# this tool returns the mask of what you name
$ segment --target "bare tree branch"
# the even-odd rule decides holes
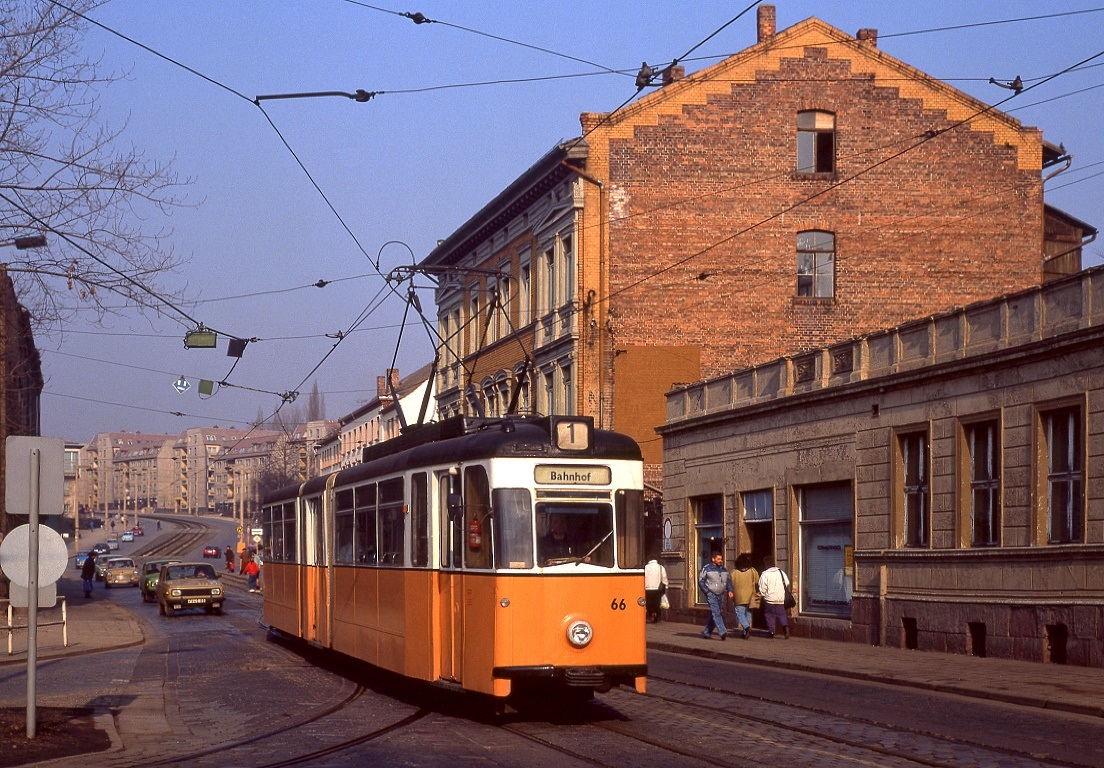
[[[160,284],[181,262],[166,243],[171,231],[147,225],[151,213],[163,213],[182,204],[185,181],[179,180],[170,163],[151,160],[124,140],[125,125],[110,127],[102,121],[96,103],[98,95],[124,75],[103,72],[101,62],[89,60],[81,47],[87,23],[79,16],[46,0],[0,0],[0,241],[40,231],[48,234],[48,247],[34,251],[21,251],[11,263],[21,302],[29,309],[37,331],[54,332],[78,309],[94,308],[99,316],[134,308],[140,312],[161,311],[180,297]],[[82,0],[73,7],[83,14],[97,7],[103,0]],[[123,309],[108,307],[108,297],[117,308],[121,296]]]

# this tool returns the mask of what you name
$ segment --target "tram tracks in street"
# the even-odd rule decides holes
[[[646,701],[673,705],[651,728],[647,716],[629,716],[636,693],[617,692],[597,706],[610,707],[623,716],[594,725],[714,765],[746,766],[747,748],[773,744],[779,754],[786,754],[786,765],[822,765],[828,755],[848,764],[879,766],[924,766],[928,768],[958,768],[976,765],[999,765],[1003,768],[1094,768],[1088,764],[988,745],[812,707],[651,674]],[[685,734],[707,728],[711,737],[701,750],[688,750],[684,746],[686,739],[666,741],[655,734]],[[725,748],[721,731],[728,731],[741,745]],[[723,754],[740,754],[741,761],[727,762]],[[669,686],[672,690],[655,692],[657,685]],[[685,718],[687,727],[680,729],[674,724]],[[644,734],[632,732],[643,724]],[[759,709],[758,713],[746,711],[749,706]],[[715,722],[717,714],[723,714],[723,720]],[[801,752],[807,753],[807,759],[798,758]]]

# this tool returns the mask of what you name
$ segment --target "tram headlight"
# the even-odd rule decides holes
[[[587,646],[593,638],[593,629],[589,622],[582,620],[576,620],[569,625],[567,629],[567,638],[571,645],[577,648],[583,648]]]
[[[638,601],[638,606],[644,607],[646,604],[646,599],[643,597],[639,597],[637,603]]]
[[[500,605],[502,608],[506,608],[510,606],[510,601],[508,598],[504,597],[500,599]]]

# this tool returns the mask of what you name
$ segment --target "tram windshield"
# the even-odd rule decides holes
[[[583,562],[599,566],[612,567],[614,563],[613,519],[612,507],[606,504],[537,504],[537,559],[539,565],[544,566]]]

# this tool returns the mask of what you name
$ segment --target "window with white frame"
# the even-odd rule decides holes
[[[496,278],[489,278],[487,282],[487,299],[486,310],[488,314],[483,324],[486,328],[485,333],[486,343],[490,344],[494,342],[498,339],[499,335],[501,308],[499,305],[498,282]]]
[[[480,329],[480,302],[478,293],[479,289],[478,285],[473,285],[470,290],[471,294],[469,309],[468,331],[467,335],[468,339],[468,345],[467,350],[469,354],[473,354],[479,349]]]
[[[545,291],[539,313],[543,315],[554,311],[558,306],[556,263],[556,256],[554,247],[544,251],[542,284]]]
[[[559,367],[561,386],[558,413],[562,415],[573,415],[575,412],[574,401],[574,386],[572,376],[573,371],[571,363],[561,363]]]
[[[497,316],[499,325],[498,338],[503,338],[510,334],[512,330],[511,318],[513,295],[513,278],[508,274],[509,264],[502,266],[503,277],[498,284],[499,295],[498,299],[499,311]]]
[[[800,486],[795,489],[800,523],[802,552],[801,565],[802,569],[800,606],[802,611],[841,617],[849,617],[853,592],[853,579],[848,555],[853,545],[853,493],[850,481]]]
[[[822,231],[804,231],[797,234],[797,296],[805,297],[830,298],[834,296],[834,276],[835,242],[834,233]]]
[[[561,251],[561,274],[562,296],[561,303],[565,304],[573,301],[575,297],[575,254],[573,248],[573,239],[569,234],[560,237]]]
[[[551,415],[556,414],[555,409],[555,399],[554,395],[555,389],[555,381],[554,370],[549,369],[543,372],[542,412],[546,415]]]
[[[532,296],[532,266],[527,256],[526,259],[521,263],[519,273],[519,300],[518,327],[523,328],[531,322]]]

